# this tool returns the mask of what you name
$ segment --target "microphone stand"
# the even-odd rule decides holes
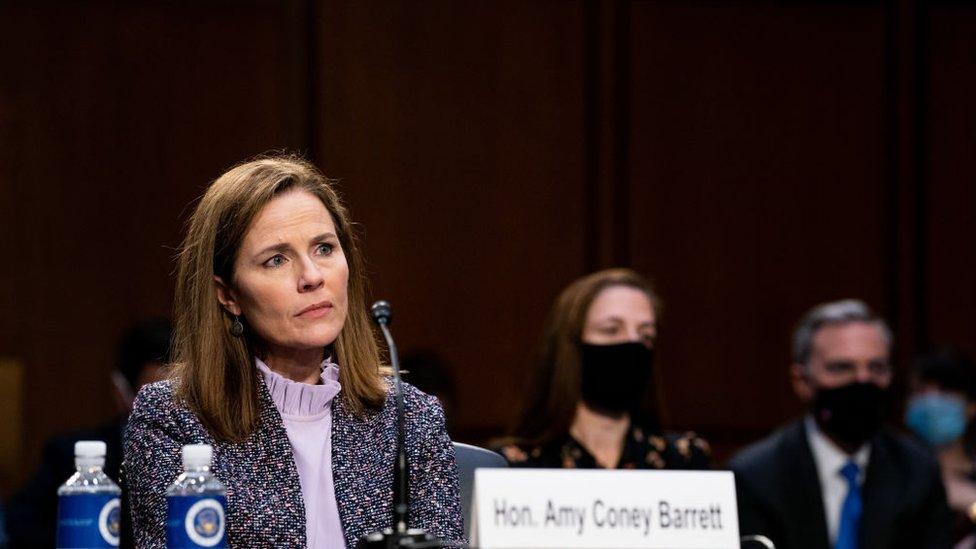
[[[394,379],[397,420],[397,456],[394,471],[394,495],[392,527],[368,534],[360,539],[357,544],[357,549],[383,549],[406,548],[417,549],[455,547],[459,545],[438,540],[421,529],[408,528],[409,510],[409,471],[407,461],[405,437],[405,418],[403,394],[397,350],[389,326],[392,320],[392,307],[387,301],[377,301],[371,308],[372,317],[383,333],[389,352],[390,363]]]

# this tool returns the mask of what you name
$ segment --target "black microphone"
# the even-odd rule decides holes
[[[371,313],[374,320],[379,326],[389,326],[392,321],[392,308],[389,302],[381,300],[374,303],[371,307]]]
[[[388,347],[391,366],[394,374],[395,396],[397,411],[397,451],[396,466],[394,472],[394,509],[393,530],[397,533],[402,533],[406,531],[409,517],[409,471],[407,461],[405,442],[405,414],[398,355],[395,343],[389,327],[392,321],[392,308],[389,302],[381,300],[374,303],[371,307],[371,313],[374,320],[383,333]]]
[[[405,438],[405,418],[403,394],[397,350],[389,326],[392,321],[392,308],[389,302],[381,300],[374,303],[371,308],[372,317],[383,333],[389,352],[390,365],[393,372],[397,413],[397,454],[394,472],[394,494],[392,527],[382,531],[370,533],[359,540],[356,549],[378,549],[434,547],[441,547],[440,543],[422,529],[408,529],[409,509],[409,472],[407,460]]]

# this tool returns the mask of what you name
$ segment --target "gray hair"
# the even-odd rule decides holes
[[[817,305],[806,313],[795,328],[792,339],[792,356],[794,363],[806,365],[811,355],[814,336],[818,330],[825,326],[861,322],[878,325],[886,344],[890,350],[893,338],[891,330],[884,320],[875,314],[864,302],[854,299],[847,299]]]

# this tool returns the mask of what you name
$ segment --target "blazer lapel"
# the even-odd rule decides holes
[[[903,476],[896,466],[880,435],[874,438],[862,493],[863,507],[861,522],[861,547],[887,547],[891,545],[891,533],[895,528],[895,521],[900,500],[900,494],[904,493]]]
[[[306,517],[300,482],[290,443],[281,418],[263,381],[259,383],[260,422],[256,430],[242,443],[218,443],[219,451],[226,456],[225,462],[231,482],[227,486],[229,499],[234,498],[234,507],[231,511],[238,522],[245,523],[247,528],[260,527],[262,534],[258,538],[245,540],[252,544],[283,546],[306,546]]]
[[[383,420],[383,413],[370,412],[364,417],[355,416],[346,406],[341,394],[332,400],[332,458],[333,480],[339,514],[347,544],[352,547],[361,536],[391,526],[392,508],[392,469],[395,461],[392,432]]]
[[[783,477],[787,510],[789,538],[791,547],[814,549],[829,549],[829,540],[818,472],[807,439],[804,421],[799,421],[785,433],[782,448]]]

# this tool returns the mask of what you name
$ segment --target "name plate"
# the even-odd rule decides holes
[[[581,548],[740,549],[734,478],[730,471],[645,471],[623,470],[521,469],[497,469],[476,470],[472,514],[472,546],[488,548]]]

